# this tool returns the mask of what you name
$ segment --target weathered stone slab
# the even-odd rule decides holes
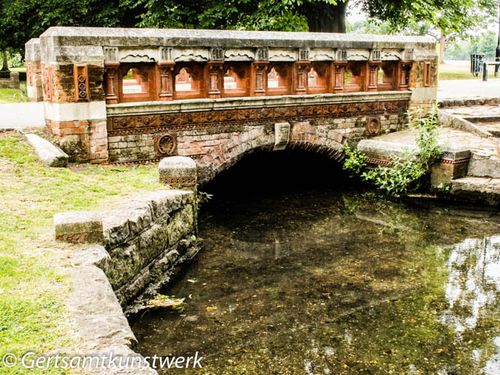
[[[406,150],[412,151],[416,149],[416,146],[410,144],[406,144],[391,142],[381,141],[373,139],[364,139],[359,142],[357,148],[364,153],[369,157],[375,158],[383,160],[384,159],[388,160],[394,156],[399,157],[403,156]]]
[[[466,177],[452,181],[451,186],[451,191],[455,196],[474,202],[486,203],[497,208],[500,206],[500,178],[470,177]]]
[[[488,155],[478,152],[473,154],[470,160],[469,164],[469,168],[468,175],[473,176],[479,177],[483,177],[500,178],[500,157],[493,155]]]
[[[58,213],[54,215],[54,222],[55,236],[56,240],[72,243],[103,243],[104,241],[103,228],[101,216],[96,212],[92,211],[74,211],[68,212]]]
[[[443,152],[442,159],[445,160],[455,161],[462,160],[466,160],[470,159],[471,155],[472,155],[470,149],[459,145],[457,147],[453,147],[447,146],[447,147]]]
[[[446,112],[442,110],[439,113],[439,119],[441,126],[467,131],[473,134],[483,137],[488,137],[492,135],[490,133],[480,128],[480,127],[465,119]]]
[[[165,216],[174,211],[177,211],[182,205],[189,204],[194,204],[195,197],[192,191],[188,190],[158,190],[148,194],[147,197],[151,202],[152,209],[155,219],[160,219],[165,218]]]
[[[67,302],[69,313],[70,322],[76,337],[78,344],[77,350],[79,355],[107,356],[140,357],[144,366],[139,369],[132,366],[125,366],[125,360],[121,366],[118,360],[118,367],[113,363],[98,367],[91,367],[85,368],[86,373],[93,374],[156,374],[139,354],[135,353],[131,348],[137,341],[122,310],[115,294],[112,289],[106,276],[102,270],[93,265],[84,263],[72,269],[70,276],[73,287]],[[79,259],[73,260],[78,263],[83,258],[91,259],[93,255],[79,254]],[[92,254],[96,249],[91,249]]]
[[[105,270],[110,260],[109,254],[103,246],[99,245],[92,245],[76,252],[73,257],[72,261],[75,266],[88,265],[95,265],[101,269]]]
[[[167,157],[161,160],[159,164],[159,176],[160,182],[168,185],[174,188],[181,189],[196,189],[197,183],[197,169],[196,162],[189,157],[183,156],[173,156],[171,157]]]
[[[139,196],[131,198],[126,204],[117,208],[103,212],[102,217],[104,232],[104,239],[107,248],[112,248],[119,244],[123,243],[130,240],[139,234],[148,230],[153,222],[166,222],[169,218],[169,213],[179,210],[184,204],[194,204],[194,196],[192,191],[184,190],[155,190],[157,191],[144,193]]]
[[[463,146],[453,147],[447,146],[446,150],[443,153],[442,160],[431,167],[431,186],[439,186],[443,184],[449,184],[454,179],[463,177],[467,175],[468,165],[471,155],[471,151]]]
[[[26,138],[29,143],[33,146],[40,160],[46,165],[50,167],[66,167],[69,159],[68,155],[56,146],[51,143],[45,139],[35,134],[26,134]]]
[[[15,72],[13,71],[9,74],[8,72],[6,76],[5,77],[0,75],[0,88],[4,88],[19,89],[20,85],[19,76],[19,72]]]
[[[51,27],[41,35],[42,43],[46,39],[53,39],[53,43],[58,46],[62,40],[73,46],[92,46],[96,40],[104,41],[105,45],[112,45],[121,47],[136,46],[152,46],[171,45],[187,47],[204,47],[208,46],[217,47],[251,48],[262,47],[291,47],[300,48],[308,44],[316,47],[337,48],[384,48],[423,48],[431,50],[434,46],[434,40],[428,37],[389,35],[360,35],[336,33],[290,32],[249,31],[231,30],[172,29],[142,29],[74,27]]]

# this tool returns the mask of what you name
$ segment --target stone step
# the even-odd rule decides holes
[[[468,166],[467,176],[478,177],[496,178],[500,178],[500,157],[498,153],[494,154],[492,150],[484,150],[482,151],[477,151],[473,152],[470,160]]]
[[[500,178],[474,177],[470,177],[468,176],[451,181],[451,193],[456,196],[470,201],[485,202],[490,205],[498,207],[500,204]]]

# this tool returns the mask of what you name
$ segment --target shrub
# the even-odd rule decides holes
[[[417,148],[416,151],[405,150],[404,155],[400,157],[393,156],[390,161],[390,166],[384,167],[369,168],[367,165],[367,158],[365,154],[347,145],[343,150],[345,157],[343,165],[343,169],[354,175],[360,176],[362,180],[372,184],[389,195],[396,196],[404,195],[410,191],[421,188],[426,176],[429,174],[432,164],[439,160],[442,154],[442,150],[438,143],[437,136],[439,124],[437,107],[428,114],[423,116],[419,113],[409,114],[410,122],[410,126],[416,133],[415,139]]]

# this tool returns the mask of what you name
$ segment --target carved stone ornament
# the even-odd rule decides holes
[[[381,129],[381,124],[379,119],[374,117],[368,117],[366,123],[365,128],[368,134],[371,135],[378,135]]]
[[[165,156],[174,155],[176,151],[176,141],[175,137],[170,134],[165,134],[158,137],[155,142],[156,150],[160,155]]]

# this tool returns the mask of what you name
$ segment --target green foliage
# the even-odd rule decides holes
[[[343,154],[344,152],[345,157],[343,165],[343,169],[348,171],[355,175],[360,175],[366,167],[367,161],[368,160],[365,154],[357,149],[353,148],[346,144],[343,149]]]
[[[121,0],[102,1],[98,0],[81,0],[77,2],[70,0],[10,0],[0,2],[0,29],[2,33],[0,40],[0,50],[7,49],[24,55],[24,44],[30,39],[38,36],[51,26],[115,26],[127,24],[127,8],[121,5]]]
[[[344,159],[343,169],[348,171],[354,175],[360,176],[362,180],[372,184],[389,195],[398,196],[405,194],[410,191],[420,188],[423,182],[425,176],[427,176],[432,166],[442,155],[442,151],[437,140],[438,116],[437,108],[425,116],[418,116],[410,119],[411,126],[416,131],[415,140],[417,147],[416,151],[405,150],[404,155],[400,158],[395,156],[391,158],[389,167],[384,167],[368,168],[366,155],[359,151],[354,149],[349,146],[344,147],[345,161]]]
[[[8,54],[8,63],[9,67],[14,68],[18,68],[23,67],[23,62],[22,55],[19,53],[10,53],[12,54]]]
[[[0,40],[0,51],[7,50],[24,54],[24,45],[30,38],[37,37],[51,26],[99,26],[197,28],[259,30],[304,31],[311,29],[319,31],[332,31],[331,23],[342,25],[345,21],[345,5],[348,0],[229,0],[225,1],[217,0],[83,0],[76,2],[72,0],[9,0],[0,2],[0,29],[2,33]],[[406,0],[402,1],[378,0],[359,0],[371,18],[385,21],[384,34],[407,30],[421,34],[426,29],[434,28],[448,35],[453,32],[461,33],[465,30],[485,22],[485,17],[495,14],[495,0]],[[366,31],[371,33],[374,26],[374,22]]]
[[[258,1],[252,0],[231,0],[223,2],[219,0],[203,0],[199,1],[191,0],[178,1],[174,0],[140,0],[136,1],[130,1],[134,7],[142,7],[146,10],[140,17],[139,25],[143,27],[161,27],[194,28],[261,30],[302,31],[307,31],[307,22],[305,16],[298,12],[298,7],[304,3],[316,1],[288,0],[279,2],[271,0]],[[328,0],[318,0],[315,2],[336,3]]]
[[[484,25],[487,18],[496,15],[497,4],[496,0],[406,0],[398,1],[376,0],[363,1],[363,7],[369,16],[381,20],[389,22],[395,29],[400,30],[410,27],[415,27],[416,24],[422,22],[433,27],[445,35],[449,35],[455,33],[461,34],[476,26]]]
[[[206,192],[200,191],[197,194],[196,198],[196,202],[199,209],[200,207],[200,206],[206,203],[212,199],[214,195]]]
[[[434,108],[429,114],[422,116],[418,112],[414,118],[410,113],[410,122],[416,132],[416,142],[418,150],[416,156],[419,162],[425,170],[429,170],[432,164],[439,160],[442,155],[442,150],[438,143],[438,130],[439,126],[438,109]]]

